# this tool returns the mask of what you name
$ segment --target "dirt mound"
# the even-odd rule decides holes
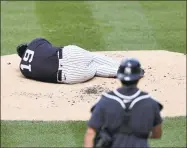
[[[11,55],[7,56],[1,56],[1,116],[2,120],[87,120],[90,116],[90,108],[95,102],[98,96],[100,96],[102,92],[117,88],[120,84],[117,79],[95,77],[94,79],[85,83],[72,85],[45,83],[27,79],[22,76],[18,68],[20,58],[16,55]],[[183,54],[164,51],[124,51],[114,52],[102,52],[101,53],[112,57],[116,59],[120,60],[124,57],[134,57],[140,60],[145,70],[145,76],[141,81],[139,87],[144,90],[149,92],[164,105],[164,109],[162,113],[163,116],[173,116],[186,115],[186,56]]]

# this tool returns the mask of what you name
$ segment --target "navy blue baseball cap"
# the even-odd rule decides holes
[[[144,71],[141,67],[141,65],[139,61],[137,59],[133,58],[126,58],[128,59],[123,59],[122,62],[121,62],[117,72],[117,78],[122,81],[135,81],[141,79],[144,75],[145,72]]]

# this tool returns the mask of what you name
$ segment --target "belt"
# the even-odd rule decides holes
[[[59,57],[57,58],[62,59],[63,57],[63,47],[60,47],[59,52]]]
[[[62,82],[62,70],[60,70],[62,69],[58,70],[57,75],[57,80],[58,82]],[[59,61],[61,59],[63,59],[63,47],[61,47],[58,52],[59,54],[58,53],[58,57]],[[58,63],[61,64],[60,62]],[[61,65],[61,66],[62,66],[63,65]]]

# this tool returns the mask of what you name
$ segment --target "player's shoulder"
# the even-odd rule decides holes
[[[96,100],[96,104],[98,104],[102,105],[106,103],[108,99],[107,96],[107,95],[112,93],[112,91],[108,92],[103,92]]]
[[[28,47],[27,47],[29,50],[38,51],[38,49],[51,48],[52,46],[52,44],[46,39],[42,37],[40,37],[33,39],[29,44],[28,42]]]
[[[104,92],[98,97],[96,103],[97,101],[97,104],[101,105],[99,106],[104,106],[105,107],[106,106],[110,106],[110,104],[116,102],[116,100],[118,100],[117,96],[115,95],[113,91],[107,91],[105,92]]]
[[[28,46],[31,45],[36,45],[44,43],[52,44],[45,38],[41,37],[38,37],[34,39],[28,44]]]
[[[145,91],[141,91],[141,95],[143,96],[143,95],[148,97],[149,99],[148,98],[146,102],[150,104],[151,106],[155,107],[159,107],[160,110],[164,109],[163,108],[163,104],[162,106],[161,102],[158,101],[157,98],[155,98],[152,94]]]
[[[98,96],[94,104],[91,109],[92,112],[96,107],[99,108],[105,108],[110,102],[107,96],[107,94],[112,94],[112,91],[106,91],[108,92],[104,92],[99,96]]]
[[[113,103],[115,101],[116,103],[116,98],[118,101],[118,98],[115,94],[113,90],[111,91],[107,91],[102,93],[101,98],[102,103],[106,103],[104,104],[109,103]]]
[[[145,91],[146,90],[142,90],[138,88],[137,87],[137,91],[141,92],[139,94],[139,96],[143,96],[148,95],[151,97],[149,92]]]

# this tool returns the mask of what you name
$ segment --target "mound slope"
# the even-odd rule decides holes
[[[19,56],[15,55],[1,56],[1,116],[2,120],[87,120],[90,116],[90,107],[94,104],[97,97],[104,91],[117,88],[120,84],[117,79],[95,77],[95,78],[85,83],[72,85],[45,83],[27,79],[24,78],[21,74],[18,67],[20,60]],[[161,114],[164,116],[173,116],[186,115],[186,56],[182,54],[165,51],[121,51],[117,52],[112,51],[108,52],[101,52],[101,53],[120,60],[124,57],[134,57],[140,60],[145,70],[145,76],[141,81],[139,87],[144,90],[149,92],[164,105],[164,109]]]

